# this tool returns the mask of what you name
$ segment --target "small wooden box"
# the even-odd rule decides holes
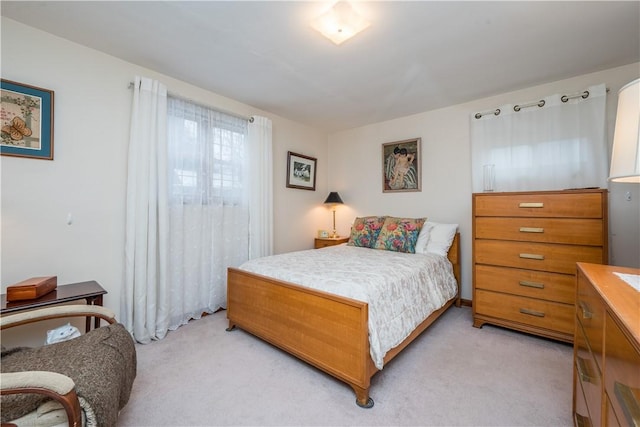
[[[34,277],[12,285],[8,286],[6,298],[8,302],[24,300],[36,299],[56,289],[57,285],[57,276],[49,276],[47,277]]]

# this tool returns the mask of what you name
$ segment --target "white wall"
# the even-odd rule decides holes
[[[273,121],[274,160],[275,250],[281,252],[312,247],[315,230],[327,225],[327,216],[315,209],[327,196],[327,134],[221,96],[29,27],[2,17],[2,78],[49,89],[55,91],[54,112],[54,161],[1,156],[0,160],[1,186],[1,247],[0,280],[3,292],[8,285],[33,276],[57,275],[59,284],[96,280],[107,290],[104,305],[119,313],[121,288],[124,273],[123,260],[127,155],[131,93],[127,86],[137,74],[158,79],[166,84],[169,91],[204,104],[243,116],[264,115]],[[285,188],[287,150],[318,158],[317,191],[296,190]],[[65,223],[69,213],[73,218],[72,226]]]
[[[340,233],[347,233],[355,216],[384,214],[402,216],[427,216],[431,221],[458,223],[462,242],[462,298],[471,299],[471,197],[470,115],[477,112],[491,110],[505,103],[527,102],[553,93],[576,93],[591,85],[603,83],[609,88],[608,105],[609,143],[612,141],[618,90],[625,84],[637,78],[640,73],[639,63],[508,93],[436,110],[336,133],[329,136],[329,187],[338,190],[347,206],[337,212]],[[611,186],[610,203],[610,264],[640,267],[640,186],[631,184]],[[422,137],[422,191],[407,193],[382,193],[382,165],[381,144],[416,137]],[[624,194],[629,190],[632,194],[632,202],[624,201]]]

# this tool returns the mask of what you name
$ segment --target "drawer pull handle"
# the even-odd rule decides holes
[[[523,203],[519,203],[519,207],[522,208],[542,208],[544,207],[544,203],[540,202],[521,202]]]
[[[544,255],[537,254],[521,253],[519,255],[520,259],[521,258],[537,260],[545,260]]]
[[[576,412],[575,415],[575,425],[578,427],[592,427],[592,425],[589,418],[580,414]]]
[[[590,371],[587,365],[587,361],[580,357],[576,357],[576,363],[577,373],[580,378],[581,382],[586,382],[596,384],[596,382],[592,380],[594,378],[590,375]]]
[[[530,227],[520,227],[519,231],[525,233],[544,233],[544,228]]]
[[[636,394],[633,389],[628,386],[618,382],[615,382],[614,389],[615,394],[623,410],[624,415],[629,425],[636,426],[640,425],[640,403],[637,399]]]
[[[537,317],[545,317],[545,313],[523,308],[520,308],[520,313]]]
[[[589,307],[587,303],[583,301],[579,301],[579,306],[582,312],[583,319],[591,319],[593,316],[593,314]]]
[[[533,288],[544,289],[544,284],[542,283],[533,282],[529,281],[519,281],[519,285],[522,286],[529,287]]]

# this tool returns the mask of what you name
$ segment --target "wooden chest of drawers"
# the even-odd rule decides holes
[[[640,270],[636,269],[593,264],[579,263],[578,267],[573,374],[573,409],[575,426],[640,426],[640,293],[621,280],[615,273],[640,275]]]
[[[606,263],[608,259],[607,191],[603,189],[534,192],[482,193],[473,194],[473,306],[474,326],[480,327],[486,322],[573,343],[576,262]]]

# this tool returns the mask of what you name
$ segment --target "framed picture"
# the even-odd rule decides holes
[[[13,156],[53,160],[53,112],[54,92],[49,90],[2,79],[1,84],[1,108],[0,112],[1,128],[0,154],[7,156]]]
[[[421,191],[421,138],[416,138],[401,141],[386,143],[382,144],[382,162],[383,192],[412,192]]]
[[[287,154],[287,176],[286,187],[309,190],[315,191],[316,179],[316,165],[317,159],[307,156],[295,153],[289,151]]]

